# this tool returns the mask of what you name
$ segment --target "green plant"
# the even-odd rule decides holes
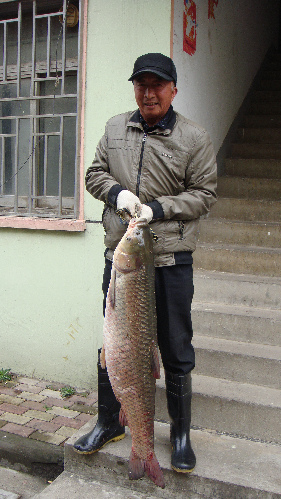
[[[60,389],[61,396],[64,398],[67,398],[75,394],[76,392],[77,391],[73,388],[69,386],[65,386]]]
[[[11,370],[9,369],[2,369],[4,368],[0,369],[0,382],[3,382],[10,381],[12,378]]]

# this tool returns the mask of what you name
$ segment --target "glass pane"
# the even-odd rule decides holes
[[[74,197],[75,177],[75,168],[76,146],[76,117],[68,117],[64,119],[63,151],[63,171],[62,190],[63,196],[68,197]]]
[[[15,171],[15,137],[4,137],[4,155],[5,153],[4,162],[4,179],[5,185],[4,183],[3,190],[4,194],[14,194],[14,178],[13,178]]]
[[[19,145],[18,174],[18,187],[19,195],[29,195],[29,168],[31,157],[29,160],[30,152],[30,147],[31,133],[30,135],[31,128],[30,119],[19,119]]]

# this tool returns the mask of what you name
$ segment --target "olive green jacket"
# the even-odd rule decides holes
[[[159,239],[154,244],[155,266],[175,264],[174,253],[181,251],[194,251],[198,234],[198,225],[200,217],[208,212],[216,199],[216,161],[209,135],[203,128],[175,112],[176,119],[172,129],[158,129],[152,132],[145,133],[141,124],[135,119],[136,113],[128,112],[112,118],[107,122],[105,132],[98,145],[93,163],[86,173],[86,188],[96,198],[104,202],[103,221],[105,232],[105,244],[109,251],[106,257],[110,258],[119,241],[126,230],[126,226],[115,212],[116,206],[110,198],[110,193],[120,186],[138,195],[141,203],[149,203],[155,200],[161,205],[162,218],[152,221],[150,226]]]

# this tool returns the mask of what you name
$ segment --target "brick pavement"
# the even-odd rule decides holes
[[[77,391],[75,395],[65,398],[61,396],[60,389],[65,385],[24,377],[19,377],[11,382],[4,383],[0,383],[0,431],[11,433],[23,437],[44,442],[58,446],[63,446],[65,441],[70,437],[90,419],[97,413],[97,392]]]

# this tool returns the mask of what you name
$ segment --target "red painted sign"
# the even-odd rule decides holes
[[[220,0],[208,0],[208,19],[212,18],[215,19],[215,15],[214,10],[216,6],[217,8],[218,2]]]
[[[194,54],[196,50],[196,5],[194,0],[184,0],[183,24],[183,50],[190,55]]]

